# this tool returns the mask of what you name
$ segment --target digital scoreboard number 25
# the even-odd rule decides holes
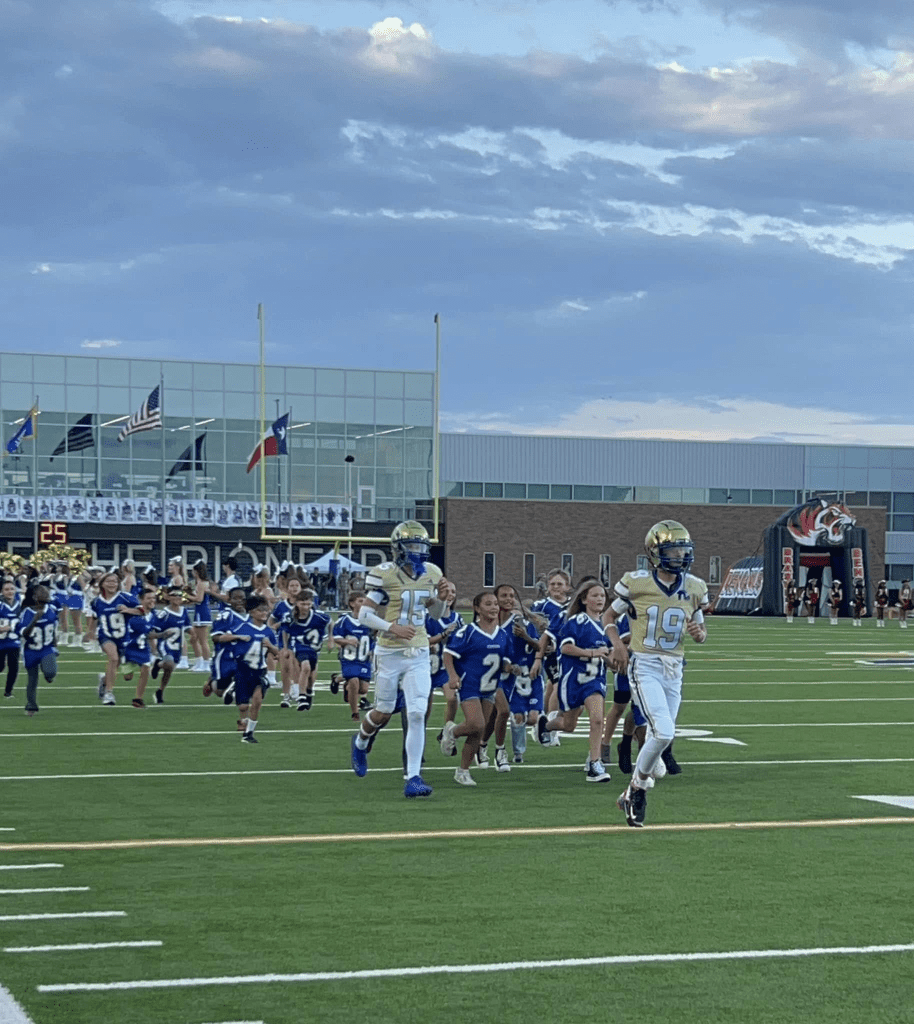
[[[68,524],[63,522],[39,522],[39,545],[48,546],[55,544],[68,544]]]

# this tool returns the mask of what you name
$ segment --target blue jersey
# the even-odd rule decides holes
[[[515,636],[513,632],[514,621],[518,621],[532,640],[539,641],[540,635],[535,626],[521,615],[516,615],[507,621],[502,627],[508,635],[509,645],[507,656],[511,663],[529,670],[537,654],[536,647],[530,647],[525,638]]]
[[[561,632],[564,626],[566,606],[558,603],[551,598],[547,598],[532,604],[532,610],[548,619],[545,631],[549,633],[557,647]]]
[[[286,645],[296,656],[312,654],[316,656],[321,649],[331,618],[326,614],[312,610],[306,620],[296,620],[291,615],[287,615],[280,624],[280,631],[287,639]]]
[[[486,633],[475,623],[467,623],[448,640],[445,649],[454,659],[455,669],[461,681],[460,701],[482,696],[493,699],[502,669],[503,660],[507,658],[509,640],[506,632],[497,625],[492,633]]]
[[[349,678],[355,677],[368,679],[371,675],[371,662],[374,649],[374,636],[371,628],[360,623],[348,613],[339,618],[333,627],[332,634],[335,638],[354,638],[359,642],[357,647],[346,645],[338,646],[338,653],[344,677]]]
[[[39,663],[47,654],[52,653],[56,654],[56,645],[58,613],[49,603],[36,621],[36,611],[33,607],[24,610],[19,620],[18,630],[20,634],[35,620],[36,624],[30,634],[24,641],[24,665],[28,668]]]
[[[247,618],[232,629],[231,633],[245,638],[232,643],[237,664],[237,672],[242,675],[253,676],[260,676],[266,669],[267,648],[263,644],[264,639],[277,645],[276,633],[268,626],[257,626]]]
[[[180,660],[184,634],[190,626],[190,622],[187,609],[182,607],[181,612],[174,612],[168,607],[156,611],[154,629],[160,632],[177,628],[178,633],[174,635],[160,638],[158,642],[159,655],[164,659],[170,659],[176,662]]]
[[[122,647],[127,637],[126,620],[127,616],[123,612],[117,611],[119,606],[134,608],[139,604],[132,595],[122,592],[115,595],[113,599],[109,601],[100,596],[96,597],[92,603],[92,608],[98,618],[98,642],[102,644],[108,641],[113,641],[118,647]]]
[[[274,606],[268,621],[275,624],[274,629],[279,627],[285,617],[292,615],[294,604],[284,599],[278,601]]]
[[[561,679],[559,690],[559,703],[562,711],[581,706],[588,695],[599,693],[606,694],[606,664],[600,656],[586,659],[564,653],[569,645],[585,650],[608,649],[609,645],[602,623],[582,612],[567,621],[561,633],[559,640]]]
[[[69,579],[65,576],[59,576],[54,581],[51,590],[51,602],[55,608],[60,609],[68,607],[69,589]]]
[[[153,611],[149,611],[145,614],[129,616],[126,621],[127,634],[123,652],[125,661],[137,665],[146,665],[152,660],[149,648],[149,632],[158,628]]]
[[[13,599],[13,603],[0,602],[0,626],[6,626],[10,628],[0,633],[0,650],[8,650],[19,649],[20,643],[18,632],[18,622],[21,611],[21,600],[18,596]]]
[[[212,661],[213,675],[218,680],[225,679],[234,673],[237,667],[237,663],[234,649],[235,643],[216,643],[214,638],[213,646],[215,652]],[[234,611],[225,604],[222,611],[215,617],[212,629],[213,638],[221,634],[237,634],[239,626],[248,621],[246,617]]]
[[[443,687],[447,681],[447,671],[443,663],[443,654],[445,646],[445,641],[429,646],[430,670],[433,689]],[[429,638],[439,636],[444,633],[445,628],[455,623],[459,624],[462,620],[453,610],[439,619],[435,619],[430,616],[426,615],[425,620],[425,629]]]

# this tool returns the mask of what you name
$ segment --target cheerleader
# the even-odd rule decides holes
[[[885,611],[889,603],[889,596],[886,580],[880,580],[877,585],[875,594],[876,624],[877,628],[884,628],[884,619]]]
[[[11,698],[19,671],[21,643],[17,630],[18,621],[21,613],[21,600],[17,593],[15,582],[11,579],[5,579],[0,590],[0,673],[5,669],[7,673],[5,684],[4,698]]]
[[[82,576],[79,572],[70,576],[68,582],[66,599],[70,631],[69,632],[69,647],[82,647],[84,642],[83,615],[84,600]],[[60,645],[64,642],[61,636]]]
[[[820,593],[818,580],[811,578],[807,583],[804,596],[804,600],[809,624],[814,624],[816,615],[818,611],[819,599]]]
[[[799,605],[799,597],[797,587],[794,580],[790,580],[787,585],[785,591],[784,604],[786,621],[792,624],[795,613]]]
[[[843,588],[841,582],[836,579],[832,581],[828,597],[828,601],[830,625],[838,625],[838,618],[839,612],[843,599]]]
[[[854,583],[853,610],[853,626],[860,626],[862,618],[867,612],[865,584],[862,579],[856,579]]]
[[[284,618],[292,613],[295,604],[303,589],[300,579],[295,575],[284,579],[285,594],[273,607],[267,624],[279,635],[281,624]],[[291,650],[281,644],[281,652],[279,662],[282,692],[280,707],[290,708],[292,699],[298,700],[299,691],[296,668]],[[270,660],[268,657],[268,679],[272,685],[275,681],[275,665],[273,671],[273,678],[270,680],[269,669]],[[281,573],[277,578],[278,586]]]
[[[899,610],[899,624],[901,628],[907,628],[907,617],[912,604],[912,589],[908,580],[902,580],[899,592],[898,608]]]
[[[191,578],[188,590],[188,599],[192,607],[192,624],[190,632],[190,640],[195,656],[195,662],[190,671],[209,673],[209,664],[211,656],[208,635],[212,620],[209,602],[211,583],[204,559],[199,559],[191,566]]]

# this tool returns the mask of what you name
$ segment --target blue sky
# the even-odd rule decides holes
[[[914,307],[914,217],[910,205],[914,85],[914,6],[906,0],[560,0],[428,0],[393,4],[360,0],[0,0],[0,345],[7,350],[255,361],[258,301],[268,311],[268,359],[283,363],[431,368],[436,311],[444,321],[443,428],[631,436],[738,438],[908,444],[914,436],[908,364]]]

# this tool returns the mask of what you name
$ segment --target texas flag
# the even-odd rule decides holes
[[[250,472],[259,461],[261,456],[282,455],[288,454],[287,439],[287,432],[289,428],[289,412],[272,423],[271,429],[262,442],[258,444],[250,458],[246,472]]]

